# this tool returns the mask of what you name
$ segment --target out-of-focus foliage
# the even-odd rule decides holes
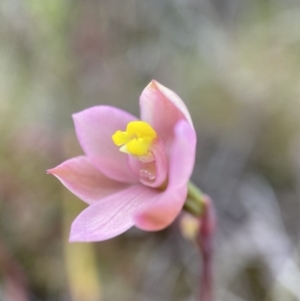
[[[177,92],[184,100],[189,108],[198,133],[198,152],[193,181],[214,199],[218,214],[219,226],[216,241],[216,300],[270,300],[279,301],[300,300],[299,239],[300,213],[300,3],[296,0],[200,0],[98,0],[26,0],[0,0],[0,268],[0,301],[56,300],[96,301],[101,300],[191,300],[196,293],[201,263],[195,247],[181,237],[176,222],[171,228],[159,233],[145,233],[134,229],[113,240],[90,245],[66,243],[70,222],[85,205],[72,195],[55,179],[46,175],[46,169],[82,152],[77,143],[71,117],[72,113],[94,105],[107,104],[119,107],[138,115],[138,97],[145,85],[153,78]]]

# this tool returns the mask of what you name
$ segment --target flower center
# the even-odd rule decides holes
[[[153,154],[151,152],[151,147],[153,142],[157,135],[153,128],[147,123],[143,121],[133,121],[128,123],[126,131],[122,131],[118,130],[112,135],[112,139],[116,146],[120,146],[120,151],[137,157],[141,160],[146,162],[150,162],[154,160]]]

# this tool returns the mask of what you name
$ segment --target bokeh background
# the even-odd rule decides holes
[[[230,301],[289,301],[300,300],[299,240],[300,234],[300,2],[296,0],[45,0],[0,0],[0,301],[102,301],[193,300],[197,295],[201,262],[195,246],[182,238],[178,224],[158,233],[148,233],[133,229],[113,240],[91,244],[68,244],[68,234],[71,221],[86,206],[52,177],[46,174],[46,169],[56,166],[67,158],[81,154],[72,123],[71,114],[94,105],[109,104],[139,115],[138,97],[152,77],[177,92],[189,107],[198,135],[197,160],[192,180],[213,198],[218,216],[218,227],[215,244],[215,300]]]

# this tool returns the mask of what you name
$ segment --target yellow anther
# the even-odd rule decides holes
[[[144,157],[148,155],[153,141],[157,135],[153,128],[147,123],[143,121],[131,121],[127,126],[126,131],[116,131],[112,137],[113,141],[117,146],[121,146],[120,151],[139,157]]]

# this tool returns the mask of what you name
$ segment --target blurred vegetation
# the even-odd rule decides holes
[[[193,181],[214,199],[218,214],[219,226],[216,241],[216,300],[270,300],[279,301],[300,300],[299,240],[300,208],[300,4],[298,0],[201,0],[110,0],[42,0],[0,0],[0,278],[0,301],[71,300],[99,301],[104,300],[190,300],[196,295],[200,264],[196,249],[181,237],[176,223],[168,229],[159,233],[145,233],[134,229],[113,240],[92,244],[68,244],[67,237],[71,221],[85,205],[72,195],[55,179],[46,175],[46,170],[71,157],[82,153],[78,145],[72,123],[71,114],[93,105],[110,104],[139,115],[138,96],[152,77],[177,92],[189,107],[198,135],[198,149]]]

